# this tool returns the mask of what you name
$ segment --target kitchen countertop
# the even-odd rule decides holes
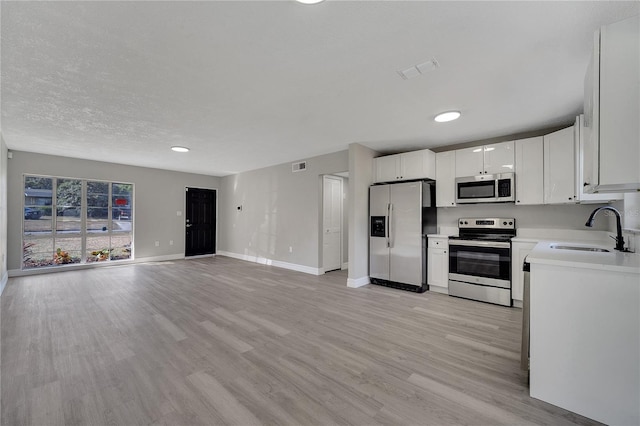
[[[577,242],[558,240],[554,241],[545,241],[539,242],[527,257],[528,263],[535,264],[562,266],[586,269],[607,270],[607,271],[640,274],[640,254],[636,253],[624,253],[615,251],[612,246],[595,241],[591,243],[585,241]],[[595,247],[608,249],[611,252],[588,252],[582,251],[550,248],[553,245],[562,245],[586,247]]]

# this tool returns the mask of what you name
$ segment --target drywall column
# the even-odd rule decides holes
[[[7,221],[7,171],[8,151],[1,134],[0,135],[0,293],[1,295],[8,280],[7,257],[7,232],[8,228]]]
[[[369,284],[369,240],[368,236],[369,210],[369,187],[373,182],[373,159],[380,154],[355,142],[349,145],[349,186],[348,209],[349,225],[348,229],[349,237],[349,268],[347,286],[355,288]]]

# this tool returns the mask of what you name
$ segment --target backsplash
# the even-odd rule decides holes
[[[603,214],[598,215],[592,228],[586,228],[585,223],[591,212],[602,204],[574,205],[548,205],[516,206],[512,204],[494,203],[496,204],[472,204],[455,207],[443,208],[438,208],[438,227],[457,227],[457,220],[462,217],[514,217],[518,228],[572,229],[577,230],[601,230],[608,231],[615,230],[615,220],[613,216],[608,217]]]

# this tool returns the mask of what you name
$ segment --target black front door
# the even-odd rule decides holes
[[[215,253],[216,227],[216,190],[193,188],[186,188],[186,231],[185,256],[195,256]]]

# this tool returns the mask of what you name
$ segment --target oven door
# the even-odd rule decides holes
[[[511,242],[496,242],[454,239],[449,241],[449,279],[452,280],[511,289]]]

